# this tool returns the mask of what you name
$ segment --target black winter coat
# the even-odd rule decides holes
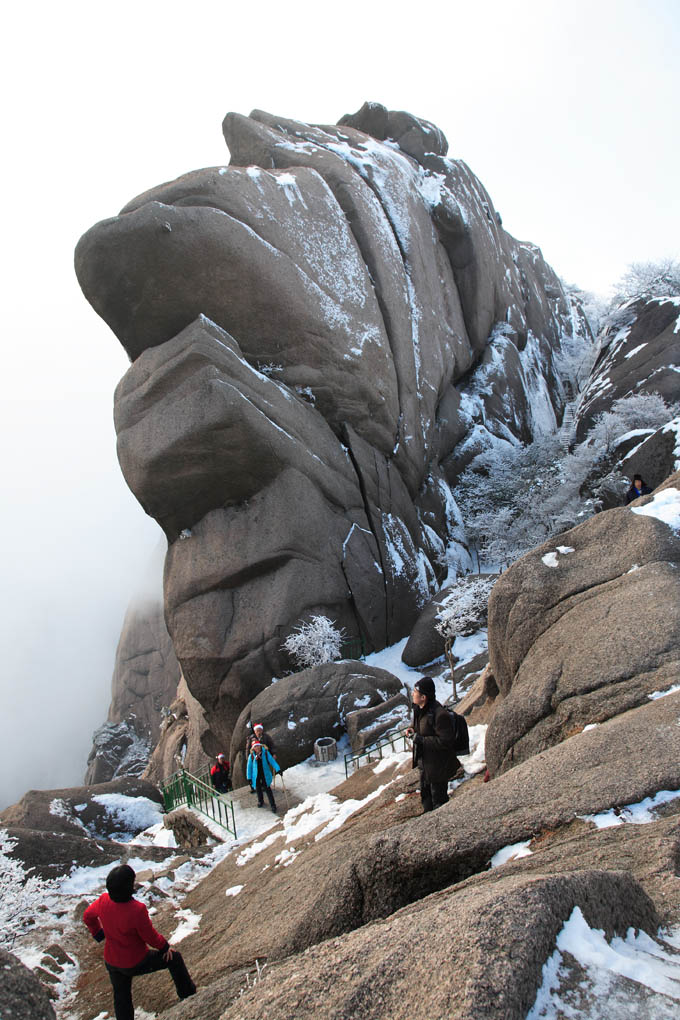
[[[422,737],[422,743],[414,739],[413,758],[413,766],[422,768],[425,779],[431,783],[442,783],[450,779],[456,772],[460,764],[455,753],[455,729],[452,715],[435,700],[422,709],[414,705],[413,729]]]

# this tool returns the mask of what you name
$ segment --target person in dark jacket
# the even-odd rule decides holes
[[[135,871],[128,865],[120,865],[109,872],[106,882],[107,891],[85,910],[83,919],[96,942],[104,941],[104,959],[113,988],[115,1020],[134,1020],[134,1008],[132,998],[132,977],[167,968],[172,976],[179,998],[183,999],[195,994],[196,989],[180,953],[171,949],[168,942],[152,925],[146,906],[133,898]]]
[[[635,475],[631,485],[626,494],[626,506],[628,504],[642,495],[650,494],[652,490],[644,483],[644,481],[640,475]]]
[[[414,708],[413,725],[407,732],[413,738],[413,768],[418,767],[421,772],[420,792],[424,811],[428,812],[448,802],[448,782],[460,765],[455,753],[455,729],[452,715],[436,700],[434,680],[430,677],[423,677],[415,683],[412,695]]]
[[[256,741],[251,746],[247,764],[246,776],[253,790],[257,793],[258,807],[263,807],[264,803],[263,794],[266,792],[272,812],[276,813],[276,806],[271,786],[274,775],[280,771],[280,767],[266,746]]]
[[[230,764],[223,753],[216,755],[216,761],[210,771],[211,783],[218,793],[223,794],[232,790],[232,784],[230,772]]]
[[[246,744],[246,758],[250,753],[251,747],[253,743],[257,742],[266,746],[273,757],[277,758],[274,742],[270,735],[266,733],[261,723],[254,724],[252,733],[248,736]]]

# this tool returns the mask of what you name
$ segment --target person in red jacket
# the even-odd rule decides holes
[[[171,949],[167,940],[154,929],[145,904],[133,898],[135,871],[128,865],[121,865],[112,869],[106,880],[107,891],[85,910],[83,919],[96,942],[105,941],[104,958],[113,988],[115,1016],[117,1020],[134,1020],[134,1008],[132,998],[132,977],[167,968],[172,976],[179,998],[183,999],[195,994],[196,989],[180,953]]]

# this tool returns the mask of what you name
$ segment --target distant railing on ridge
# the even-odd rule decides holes
[[[385,735],[375,743],[355,754],[349,753],[344,755],[345,774],[348,779],[351,764],[353,772],[362,766],[361,759],[366,759],[364,764],[368,764],[372,760],[379,760],[383,758],[383,751],[389,746],[392,752],[399,749],[397,746],[399,742],[403,743],[402,750],[410,750],[410,739],[406,734],[406,728]]]
[[[224,802],[211,785],[209,779],[209,771],[199,778],[182,769],[160,784],[165,811],[169,812],[184,804],[200,812],[228,831],[236,838],[237,834],[236,830],[233,801]]]

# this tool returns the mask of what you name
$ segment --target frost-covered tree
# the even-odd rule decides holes
[[[445,638],[445,650],[452,677],[454,700],[457,700],[455,677],[455,662],[452,649],[456,637],[472,633],[479,628],[480,624],[486,619],[489,595],[496,577],[478,577],[464,580],[442,601],[435,622],[435,629]]]
[[[597,509],[600,487],[618,491],[624,482],[621,474],[613,470],[617,444],[627,434],[637,429],[657,429],[679,413],[677,406],[670,406],[657,394],[632,394],[613,402],[611,410],[598,417],[583,443],[568,452],[564,451],[559,433],[538,437],[527,446],[499,441],[475,457],[460,478],[456,494],[469,538],[486,564],[509,564],[535,546],[583,521]],[[583,489],[588,478],[592,481]]]
[[[9,855],[16,845],[16,841],[10,838],[6,829],[0,829],[0,946],[5,949],[11,949],[16,938],[24,933],[34,925],[36,916],[45,905],[46,899],[55,893],[54,883],[36,876],[27,875],[21,861]]]
[[[676,296],[680,295],[680,262],[677,258],[668,257],[656,261],[638,262],[630,264],[626,271],[615,287],[615,295],[612,305],[640,297],[647,299],[657,297]]]
[[[597,416],[585,441],[602,455],[609,453],[619,440],[628,433],[635,430],[657,430],[678,414],[680,410],[677,404],[669,406],[657,392],[648,394],[629,394],[613,402],[610,410]]]
[[[331,620],[322,615],[314,615],[309,622],[302,623],[288,637],[282,646],[290,655],[296,664],[302,668],[306,668],[337,660],[340,656],[340,652],[342,641],[345,635],[343,630],[336,627]]]

